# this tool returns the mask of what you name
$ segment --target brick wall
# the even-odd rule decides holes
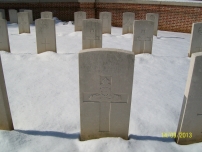
[[[141,20],[146,18],[146,13],[159,13],[159,30],[182,32],[190,33],[191,31],[192,23],[202,21],[202,7],[186,6],[163,5],[151,4],[142,4],[120,3],[90,3],[68,2],[58,2],[56,3],[0,3],[0,8],[4,8],[6,11],[6,16],[7,20],[9,19],[8,14],[8,9],[15,9],[19,10],[24,8],[33,10],[34,19],[40,18],[40,12],[45,11],[52,11],[54,16],[59,18],[60,20],[67,21],[74,19],[73,13],[77,11],[85,11],[87,14],[87,18],[99,18],[99,12],[107,11],[112,12],[112,26],[122,27],[122,12],[134,12],[136,20]]]

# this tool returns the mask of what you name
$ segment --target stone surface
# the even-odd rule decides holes
[[[200,142],[202,142],[202,52],[198,52],[200,53],[193,53],[191,57],[190,65],[188,75],[185,92],[184,98],[182,106],[180,118],[179,120],[177,132],[178,136],[175,141],[179,144],[190,144]]]
[[[134,55],[132,52],[118,49],[110,49],[97,48],[95,49],[89,49],[83,50],[79,52],[79,72],[80,94],[80,118],[81,130],[80,139],[83,140],[94,139],[104,137],[120,137],[127,140],[128,138],[129,121],[130,113],[132,90],[133,79],[134,63]]]
[[[98,48],[102,48],[102,21],[98,19],[84,19],[83,22],[82,39],[82,49]]]
[[[5,82],[3,71],[1,59],[1,56],[0,58],[0,130],[12,130],[14,129],[13,125],[12,118],[9,105],[7,93]]]
[[[30,33],[30,28],[29,17],[28,12],[19,12],[18,15],[18,20],[19,34],[24,33]]]
[[[5,19],[5,10],[4,9],[0,9],[0,11],[2,14],[2,18]]]
[[[0,19],[3,19],[3,16],[1,12],[0,13]]]
[[[82,31],[82,26],[83,22],[82,24],[84,18],[85,20],[86,18],[86,12],[78,11],[80,12],[74,12],[74,26],[75,24],[74,28],[75,26],[75,31]]]
[[[33,24],[33,14],[32,10],[30,10],[26,9],[25,11],[24,9],[24,12],[28,12],[29,19],[29,23],[32,24]]]
[[[18,23],[17,10],[11,9],[9,9],[9,15],[10,23]]]
[[[37,53],[43,53],[41,52],[51,51],[56,52],[56,38],[55,25],[55,21],[52,19],[38,19],[35,21],[36,31],[37,47]]]
[[[10,52],[10,48],[8,35],[7,22],[5,19],[0,19],[0,50],[4,50],[5,51]]]
[[[111,34],[111,23],[112,17],[111,12],[100,12],[99,17],[100,20],[101,18],[102,22],[102,33],[105,34],[103,33],[107,33]]]
[[[133,50],[134,54],[149,53],[151,54],[152,52],[153,36],[154,22],[150,21],[142,20],[135,20],[134,23],[133,40],[132,52]]]
[[[146,16],[146,20],[151,21],[155,22],[154,23],[154,31],[153,35],[157,36],[158,27],[159,15],[160,14],[154,13],[147,13]]]
[[[41,16],[42,20],[43,18],[52,19],[53,17],[53,13],[52,12],[44,11],[46,12],[41,12]]]
[[[135,19],[135,13],[130,12],[127,12],[123,13],[123,21],[122,30],[122,34],[133,33],[133,23]]]
[[[188,56],[191,57],[192,53],[201,52],[202,52],[202,22],[198,23],[193,23],[192,26],[191,39],[191,43],[189,51]]]

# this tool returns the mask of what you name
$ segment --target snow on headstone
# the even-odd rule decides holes
[[[0,9],[0,11],[2,14],[2,19],[5,19],[5,10],[4,9]]]
[[[43,53],[41,52],[51,51],[56,52],[56,38],[55,25],[55,21],[52,19],[38,19],[35,21],[36,31],[37,48],[37,53]]]
[[[10,47],[8,35],[7,22],[5,19],[0,19],[0,50],[4,50],[5,51],[10,52]]]
[[[123,13],[123,21],[122,25],[123,23],[122,28],[122,34],[133,33],[133,23],[135,19],[135,13],[130,12],[127,12]]]
[[[141,20],[135,20],[134,23],[133,40],[132,52],[133,50],[134,54],[149,53],[151,54],[152,52],[153,35],[154,24],[155,23],[151,21]]]
[[[192,53],[201,52],[202,52],[202,22],[198,23],[193,23],[192,26],[191,39],[191,43],[189,51],[188,56],[191,57]]]
[[[17,23],[18,18],[17,15],[17,10],[11,9],[9,9],[9,13],[10,23]]]
[[[159,15],[160,14],[154,13],[147,13],[146,16],[146,20],[151,21],[155,22],[154,23],[154,28],[153,35],[157,36],[158,27]]]
[[[75,27],[75,31],[82,31],[82,28],[83,20],[86,19],[86,12],[80,11],[76,12],[74,12],[74,17]]]
[[[198,52],[200,53],[193,53],[191,57],[190,65],[188,75],[185,91],[184,98],[182,106],[181,113],[178,125],[176,142],[179,144],[190,144],[200,142],[202,142],[202,52]]]
[[[18,20],[19,34],[24,33],[30,33],[30,26],[28,12],[19,12],[18,15]]]
[[[0,58],[0,130],[12,130],[14,129],[12,119],[11,113],[10,109],[9,104],[7,93],[5,82],[3,71],[2,63],[1,60],[1,56]]]
[[[97,19],[84,19],[83,22],[82,39],[82,49],[98,48],[102,48],[102,24],[101,20]]]
[[[41,12],[41,19],[52,19],[53,17],[53,13],[52,12],[44,11],[46,12]]]
[[[83,50],[79,52],[79,72],[80,94],[80,114],[81,130],[80,139],[85,140],[98,138],[105,137],[120,137],[127,140],[128,138],[128,133],[130,113],[131,104],[132,88],[133,81],[134,61],[134,55],[132,52],[118,49],[111,49],[95,48],[93,49],[89,49]]]
[[[102,21],[102,33],[105,34],[103,33],[107,33],[111,34],[111,22],[112,16],[111,12],[100,12],[99,15],[99,19],[103,20]]]
[[[33,22],[33,14],[32,10],[30,10],[26,9],[25,11],[24,9],[24,12],[28,12],[29,19],[29,23],[32,24]]]

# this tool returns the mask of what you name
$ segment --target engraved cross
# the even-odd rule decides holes
[[[21,23],[19,24],[22,24],[23,32],[24,30],[24,25],[28,24],[27,23],[24,19],[24,17],[21,17]]]
[[[45,49],[47,52],[47,44],[51,44],[47,42],[46,38],[45,37],[45,42],[40,44],[44,44],[45,45]]]
[[[121,103],[126,104],[128,100],[128,95],[126,94],[113,94],[111,90],[112,80],[111,76],[100,76],[100,92],[98,93],[83,93],[83,102],[86,103],[98,103],[100,107],[99,114],[99,132],[109,132],[110,130],[110,120],[111,104],[119,104]]]

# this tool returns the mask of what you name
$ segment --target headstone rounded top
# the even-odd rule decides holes
[[[196,53],[192,53],[192,56],[195,57],[202,56],[202,52],[198,52]]]
[[[101,52],[105,51],[108,52],[106,51],[111,52],[115,52],[126,53],[134,55],[134,53],[130,51],[121,49],[109,48],[91,48],[93,49],[89,49],[81,50],[79,53],[94,52],[96,52],[103,51]]]

